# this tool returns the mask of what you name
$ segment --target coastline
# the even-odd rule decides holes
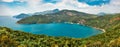
[[[106,32],[106,31],[107,30],[96,27],[92,27],[94,28],[102,31],[103,33]],[[73,24],[79,24],[81,23],[76,23],[70,22],[66,22],[64,23]],[[84,24],[80,24],[83,25],[84,25]],[[85,26],[86,26],[87,25],[85,25]]]
[[[106,32],[105,29],[101,29],[101,28],[94,27],[94,28],[102,31],[103,33]]]
[[[68,23],[68,24],[78,24],[78,25],[84,25],[84,26],[87,26],[85,24],[81,24],[82,23],[64,22],[64,23]],[[106,32],[105,29],[102,29],[97,27],[93,27],[94,28],[102,31],[103,33]],[[16,23],[19,24],[19,23]],[[92,26],[91,26],[92,27]]]

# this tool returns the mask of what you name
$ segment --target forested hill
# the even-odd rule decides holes
[[[43,23],[47,23],[58,22],[56,23],[61,22],[72,22],[77,23],[81,21],[84,21],[84,19],[93,18],[98,17],[92,14],[89,14],[85,13],[72,10],[62,10],[56,13],[49,14],[43,15],[35,15],[25,18],[24,18],[17,22],[17,23],[24,24],[36,24]]]
[[[115,26],[120,24],[120,14],[119,13],[117,14],[108,14],[104,16],[99,16],[96,18],[92,18],[84,20],[86,21],[84,24],[89,26],[102,28],[105,29],[111,28]]]
[[[120,14],[117,14],[113,15],[108,15],[95,18],[91,19],[87,19],[85,25],[92,26],[92,27],[96,27],[105,29],[106,32],[102,33],[103,34],[98,34],[98,35],[87,38],[74,38],[58,37],[54,37],[43,35],[38,35],[27,33],[21,31],[17,31],[4,27],[0,27],[0,47],[119,47],[120,45]]]

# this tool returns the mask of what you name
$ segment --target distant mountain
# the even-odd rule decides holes
[[[19,19],[31,16],[31,15],[23,13],[20,14],[12,17]]]
[[[76,11],[74,10],[62,10],[58,12],[57,8],[56,10],[53,10],[57,12],[56,13],[52,13],[43,15],[39,14],[41,15],[35,15],[25,18],[24,18],[19,21],[18,22],[18,23],[23,24],[33,24],[46,23],[59,22],[70,22],[79,23],[77,22],[82,23],[85,22],[84,19],[92,18],[96,17],[96,15],[90,14],[85,13]],[[81,21],[82,21],[83,22],[81,22]]]
[[[49,10],[41,12],[37,12],[32,14],[28,14],[22,13],[18,15],[12,17],[19,19],[27,17],[34,15],[40,15],[51,14],[56,13],[60,11],[59,9],[55,9],[53,10]]]
[[[107,14],[103,12],[102,12],[101,12],[96,15],[101,16],[103,16]]]
[[[50,14],[46,14],[49,15],[55,15],[56,17],[56,15],[69,16],[89,16],[94,14],[83,13],[85,12],[80,12],[73,10],[62,10],[56,13]]]
[[[61,11],[59,9],[55,9],[53,10],[49,10],[41,12],[37,12],[32,15],[40,15],[51,14]]]

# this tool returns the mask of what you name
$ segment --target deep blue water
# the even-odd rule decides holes
[[[16,24],[16,21],[19,20],[11,17],[0,16],[0,26],[3,26],[11,28],[15,30],[19,30],[32,33],[35,34],[42,34],[52,36],[62,36],[67,37],[80,38],[84,38],[88,37],[98,34],[102,33],[100,32],[102,31],[93,28],[91,27],[81,25],[75,24],[70,24],[62,23],[58,23],[44,24],[28,24],[30,25],[24,24]]]

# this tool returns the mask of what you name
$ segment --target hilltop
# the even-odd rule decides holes
[[[23,13],[13,16],[15,18],[19,19],[28,17],[34,15],[43,15],[56,13],[60,11],[59,9],[54,9],[52,10],[48,10],[41,12],[30,13],[28,14]]]

